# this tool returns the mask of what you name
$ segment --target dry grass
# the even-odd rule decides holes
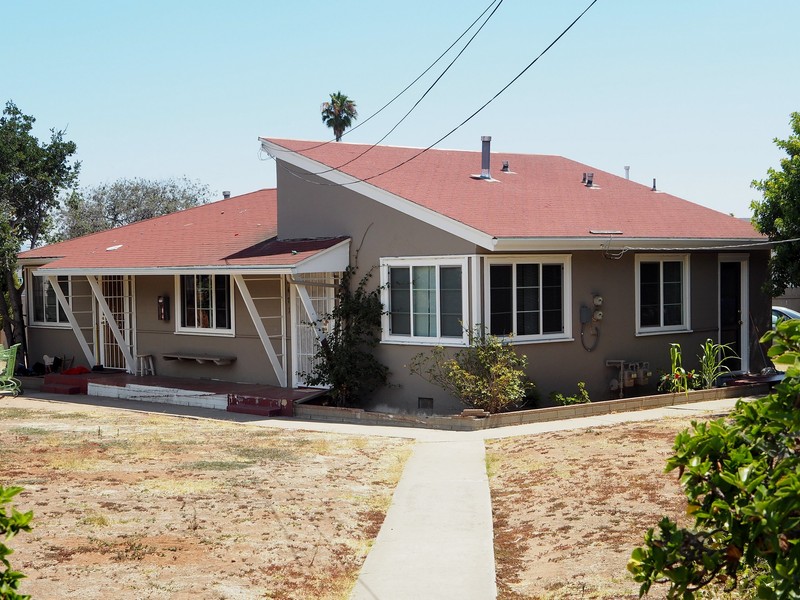
[[[641,544],[644,532],[666,514],[681,521],[685,521],[685,500],[675,475],[662,472],[677,433],[691,424],[682,418],[663,420],[499,440],[487,443],[487,460],[493,504],[496,564],[499,598],[504,600],[581,598],[586,599],[638,598],[638,585],[627,575],[626,564],[633,548]],[[664,591],[655,586],[649,597],[658,599]]]
[[[17,509],[35,511],[34,532],[13,539],[13,565],[29,575],[21,590],[38,598],[305,598],[346,599],[370,546],[379,529],[410,448],[410,441],[258,428],[254,426],[98,409],[78,412],[16,408],[0,408],[0,483],[26,488],[17,498]]]

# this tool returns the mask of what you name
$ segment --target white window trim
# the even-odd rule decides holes
[[[235,283],[231,275],[223,274],[229,281],[229,295],[230,317],[231,325],[230,329],[212,328],[185,327],[181,325],[182,321],[183,301],[181,286],[181,279],[182,275],[175,275],[175,308],[174,306],[176,334],[196,335],[230,337],[235,337],[235,312],[234,293]],[[206,273],[199,274],[188,273],[187,276],[196,276],[206,274],[213,276],[220,274]]]
[[[513,335],[510,341],[514,344],[540,342],[559,342],[572,340],[572,294],[571,255],[565,254],[540,254],[538,255],[512,255],[487,257],[484,262],[484,320],[486,331],[491,331],[491,302],[490,269],[491,265],[511,265],[515,268],[517,264],[560,264],[563,268],[562,292],[563,296],[563,332],[546,334],[530,335]],[[516,294],[514,292],[512,306],[516,316]]]
[[[384,313],[382,317],[382,343],[391,343],[411,345],[428,345],[459,346],[468,345],[469,313],[468,291],[470,288],[469,283],[468,256],[436,256],[434,257],[397,257],[380,259],[381,293],[381,301],[384,307]],[[409,335],[394,335],[390,332],[391,326],[389,278],[389,270],[394,267],[411,268],[416,266],[437,267],[437,288],[436,301],[437,327],[439,326],[440,308],[440,303],[438,267],[460,267],[462,271],[462,287],[461,291],[462,303],[463,333],[461,337],[428,337]]]
[[[691,313],[690,306],[690,254],[636,254],[635,259],[635,330],[637,336],[656,335],[678,332],[691,332],[690,317]],[[682,321],[681,325],[648,327],[641,327],[640,267],[642,262],[682,262]],[[663,280],[662,278],[659,292],[660,300],[659,299],[661,313],[663,318]]]
[[[57,320],[56,322],[35,320],[35,307],[36,295],[34,292],[35,287],[33,283],[36,277],[39,277],[44,282],[48,281],[46,276],[36,276],[31,271],[28,290],[32,293],[28,294],[28,306],[30,318],[30,326],[40,328],[46,328],[69,329],[71,325],[68,319],[63,322]],[[65,296],[71,309],[72,306],[72,276],[67,276],[68,284],[68,290]],[[60,304],[57,299],[56,304],[56,312],[57,318],[61,308]]]

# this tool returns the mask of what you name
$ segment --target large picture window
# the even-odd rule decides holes
[[[685,330],[689,328],[688,317],[688,300],[689,296],[688,283],[688,255],[637,255],[636,260],[637,328],[637,333],[645,333],[665,331]]]
[[[465,337],[464,326],[466,307],[464,275],[466,271],[466,260],[462,258],[452,259],[399,259],[382,261],[382,284],[384,288],[384,305],[387,310],[384,321],[384,340],[410,341],[462,341]]]
[[[31,277],[32,287],[31,299],[33,322],[42,324],[59,325],[69,324],[66,314],[58,301],[55,291],[46,277],[35,275]],[[66,298],[70,300],[70,278],[66,276],[57,276],[57,283]]]
[[[180,328],[184,330],[215,331],[230,333],[232,329],[232,295],[230,277],[226,275],[181,275],[180,280]]]
[[[559,255],[555,256],[501,258],[487,259],[487,305],[489,330],[492,335],[501,336],[512,335],[522,340],[561,339],[571,336],[569,310],[570,282],[570,257]]]

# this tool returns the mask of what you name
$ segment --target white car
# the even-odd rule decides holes
[[[779,320],[792,319],[800,319],[800,312],[785,307],[777,306],[772,306],[772,328],[775,328]]]

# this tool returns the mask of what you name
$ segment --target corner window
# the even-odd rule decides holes
[[[180,301],[180,330],[187,331],[217,332],[232,333],[232,290],[230,277],[226,275],[181,275],[179,295]]]
[[[465,337],[466,300],[464,278],[466,270],[466,259],[462,258],[432,259],[384,259],[381,266],[384,306],[386,310],[383,327],[383,339],[396,341],[449,342],[461,342]]]
[[[31,298],[31,306],[34,323],[53,325],[67,325],[68,321],[66,314],[58,301],[56,293],[47,277],[32,275],[31,280],[32,285]],[[69,302],[71,297],[70,288],[70,278],[66,276],[57,276],[57,284]]]
[[[512,335],[519,339],[531,341],[553,339],[563,339],[571,336],[569,307],[570,289],[570,257],[561,255],[552,256],[493,258],[487,258],[487,295],[488,326],[491,334],[497,336]]]
[[[654,333],[665,331],[688,330],[689,326],[688,317],[689,294],[688,283],[689,261],[688,255],[637,255],[636,260],[637,333]]]

